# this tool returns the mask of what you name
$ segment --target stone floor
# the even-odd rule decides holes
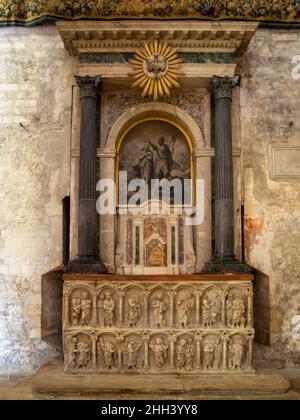
[[[255,375],[234,375],[229,378],[221,375],[214,375],[209,377],[197,376],[190,377],[174,376],[160,378],[158,387],[158,383],[153,376],[135,375],[127,375],[122,377],[115,375],[107,375],[99,381],[99,375],[88,376],[80,375],[65,375],[62,371],[62,363],[59,359],[49,363],[33,374],[23,375],[11,375],[8,379],[0,380],[0,400],[47,400],[52,399],[79,400],[83,399],[106,400],[195,400],[300,400],[300,369],[274,371],[262,370]]]

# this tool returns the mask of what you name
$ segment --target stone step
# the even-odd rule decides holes
[[[33,379],[31,384],[33,396],[37,398],[68,398],[127,399],[131,400],[138,399],[203,399],[212,398],[239,399],[243,397],[247,399],[270,397],[266,399],[287,396],[290,389],[290,383],[279,374],[271,370],[265,370],[252,374],[243,374],[183,375],[175,374],[171,375],[137,374],[92,374],[86,375],[82,374],[72,375],[63,373],[63,362],[59,359],[46,364],[38,370]]]

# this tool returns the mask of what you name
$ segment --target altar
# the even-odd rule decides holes
[[[239,165],[240,153],[238,120],[239,116],[238,100],[240,77],[236,73],[238,58],[242,56],[257,28],[257,23],[171,23],[167,28],[163,22],[143,23],[125,21],[117,25],[112,22],[57,22],[58,28],[68,52],[76,57],[78,71],[75,77],[72,129],[70,259],[64,276],[63,317],[64,364],[66,373],[104,374],[115,373],[158,374],[253,373],[253,271],[242,260],[242,226]]]

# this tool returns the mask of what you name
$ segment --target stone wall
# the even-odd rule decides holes
[[[53,349],[41,340],[41,295],[42,275],[62,264],[62,199],[69,194],[70,150],[70,137],[73,61],[65,51],[59,35],[54,25],[44,25],[28,29],[20,28],[1,28],[0,33],[0,224],[0,370],[30,370],[40,364]]]
[[[292,339],[293,322],[297,330],[296,316],[300,314],[300,266],[299,243],[300,221],[300,161],[299,157],[300,137],[300,122],[299,118],[300,100],[300,78],[299,65],[297,73],[296,63],[300,61],[300,31],[266,30],[259,30],[251,44],[239,70],[243,74],[241,94],[241,137],[244,186],[246,242],[246,254],[247,262],[260,271],[257,281],[258,295],[257,308],[261,316],[257,317],[257,328],[261,335],[269,323],[270,347],[262,347],[257,355],[278,366],[300,364],[300,348],[299,331]],[[276,156],[277,161],[274,162],[270,152],[277,144],[282,145]],[[274,165],[280,176],[275,180],[273,174]],[[290,152],[286,153],[286,146]]]

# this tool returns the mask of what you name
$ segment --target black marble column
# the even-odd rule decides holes
[[[98,258],[97,246],[98,226],[97,222],[96,199],[97,167],[97,147],[99,135],[97,128],[97,100],[101,83],[100,77],[80,76],[75,76],[77,84],[80,88],[81,117],[80,126],[80,158],[79,181],[78,227],[78,253],[77,258],[69,263],[68,267],[68,271],[76,273],[101,273],[105,272],[105,268]]]
[[[234,229],[234,201],[233,178],[232,137],[232,117],[231,113],[232,97],[233,88],[239,84],[239,76],[231,77],[219,77],[215,76],[211,83],[211,88],[213,93],[215,104],[215,205],[215,247],[213,260],[205,266],[204,272],[209,273],[247,273],[252,272],[250,268],[235,258]]]

